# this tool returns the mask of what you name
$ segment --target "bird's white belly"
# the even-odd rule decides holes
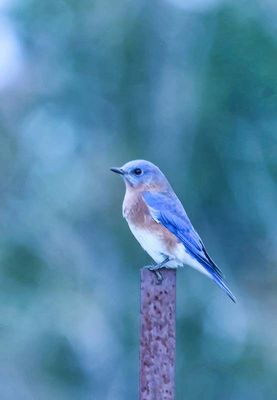
[[[160,235],[156,232],[152,233],[151,231],[144,229],[135,227],[137,226],[128,222],[129,227],[131,231],[144,250],[145,250],[156,263],[160,263],[164,260],[166,256],[170,256],[171,260],[165,264],[169,268],[176,268],[180,266],[188,265],[207,275],[209,275],[203,266],[195,259],[186,252],[185,246],[181,243],[176,244],[176,246],[169,252],[167,248]]]
[[[129,223],[129,226],[131,231],[144,250],[145,250],[156,263],[160,263],[164,260],[167,253],[165,246],[161,238],[156,232],[154,233],[148,230],[144,229],[138,228],[134,225]]]

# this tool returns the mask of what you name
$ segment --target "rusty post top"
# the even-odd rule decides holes
[[[156,276],[150,270],[141,269],[141,308],[140,312],[141,318],[140,347],[140,400],[173,400],[175,387],[175,363],[176,331],[175,327],[176,313],[176,270],[162,270],[163,279],[162,283],[158,284]]]

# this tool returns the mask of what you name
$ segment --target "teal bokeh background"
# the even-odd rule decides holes
[[[119,166],[133,158],[146,158],[159,165],[167,175],[214,259],[223,270],[239,302],[236,306],[210,281],[188,268],[178,273],[177,358],[177,400],[216,399],[225,400],[274,400],[277,392],[276,244],[277,102],[277,57],[276,6],[273,0],[245,2],[222,0],[99,1],[49,0],[1,0],[0,5],[0,213],[1,225],[0,248],[0,400],[62,399],[125,400],[137,398],[138,364],[139,268],[150,260],[132,237],[120,213],[124,189],[123,183],[109,172],[109,166]]]

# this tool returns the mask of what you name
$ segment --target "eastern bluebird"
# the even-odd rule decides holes
[[[127,221],[131,231],[143,248],[157,264],[147,268],[157,273],[160,268],[176,268],[180,266],[188,265],[203,273],[216,282],[227,294],[236,303],[236,299],[224,281],[224,277],[221,271],[216,265],[208,254],[201,239],[193,227],[180,201],[173,190],[165,176],[156,165],[150,162],[143,160],[135,160],[127,163],[120,168],[111,168],[112,171],[123,176],[126,186],[126,191],[123,204],[123,216]],[[162,280],[162,276],[158,273],[158,277]]]

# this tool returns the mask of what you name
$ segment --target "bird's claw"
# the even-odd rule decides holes
[[[155,275],[157,279],[157,284],[160,285],[162,283],[163,279],[162,273],[158,270],[152,270],[152,271]]]
[[[162,283],[163,279],[163,277],[159,267],[158,266],[158,269],[156,265],[148,265],[143,267],[144,269],[148,269],[149,270],[155,274],[157,280],[157,284],[160,285]]]

